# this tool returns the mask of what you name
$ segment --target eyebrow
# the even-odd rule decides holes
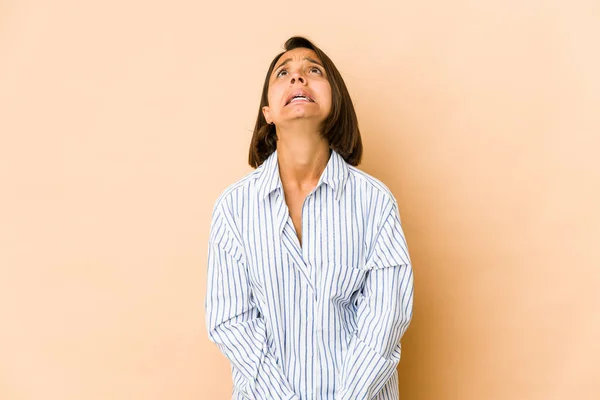
[[[310,62],[318,65],[324,68],[322,64],[318,61],[309,57],[304,57],[303,60],[306,60]],[[292,58],[291,58],[286,59],[286,60],[273,70],[273,72],[277,71],[279,69],[291,61],[292,61]]]

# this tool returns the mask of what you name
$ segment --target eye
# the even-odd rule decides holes
[[[321,69],[318,67],[314,66],[312,67],[311,67],[309,71],[311,72],[315,72],[322,75],[323,74]]]
[[[287,74],[287,70],[285,69],[283,69],[279,71],[276,75],[276,77],[284,76],[282,75],[283,73]]]

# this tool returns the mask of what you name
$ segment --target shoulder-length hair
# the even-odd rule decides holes
[[[325,53],[306,38],[295,36],[286,41],[284,47],[285,51],[277,55],[271,63],[264,82],[258,114],[249,150],[249,163],[254,169],[259,166],[277,149],[277,138],[275,125],[268,124],[261,109],[268,104],[268,93],[270,77],[277,62],[285,52],[298,48],[305,48],[313,50],[322,62],[331,87],[332,104],[330,113],[321,126],[320,133],[328,142],[330,147],[342,156],[347,163],[354,166],[359,165],[362,155],[362,143],[356,113],[351,98],[340,73],[332,61]]]

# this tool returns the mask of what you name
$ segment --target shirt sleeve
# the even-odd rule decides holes
[[[206,303],[206,320],[209,337],[229,360],[232,366],[234,386],[245,398],[262,400],[281,399],[289,400],[298,399],[279,366],[267,343],[266,325],[253,299],[246,268],[243,262],[239,246],[235,246],[235,240],[222,223],[213,217],[208,253],[208,273]]]
[[[412,318],[413,290],[413,277],[411,264],[396,202],[394,200],[392,209],[383,222],[365,264],[368,271],[364,286],[359,298],[357,309],[357,330],[351,338],[342,364],[340,384],[335,400],[365,400],[374,398],[392,376],[400,359],[401,353],[400,339],[406,330]]]

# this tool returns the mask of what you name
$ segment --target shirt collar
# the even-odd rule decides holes
[[[322,174],[317,184],[317,187],[323,183],[332,188],[334,192],[335,199],[339,201],[345,186],[349,171],[348,166],[343,157],[333,150],[331,150],[331,154],[325,169]],[[258,169],[261,170],[257,180],[258,187],[257,191],[260,199],[263,200],[274,191],[282,188],[278,165],[277,150],[275,150],[263,163]]]
[[[260,171],[257,180],[257,189],[260,200],[264,200],[268,195],[282,186],[279,172],[277,154],[277,149],[258,167],[257,171]]]

